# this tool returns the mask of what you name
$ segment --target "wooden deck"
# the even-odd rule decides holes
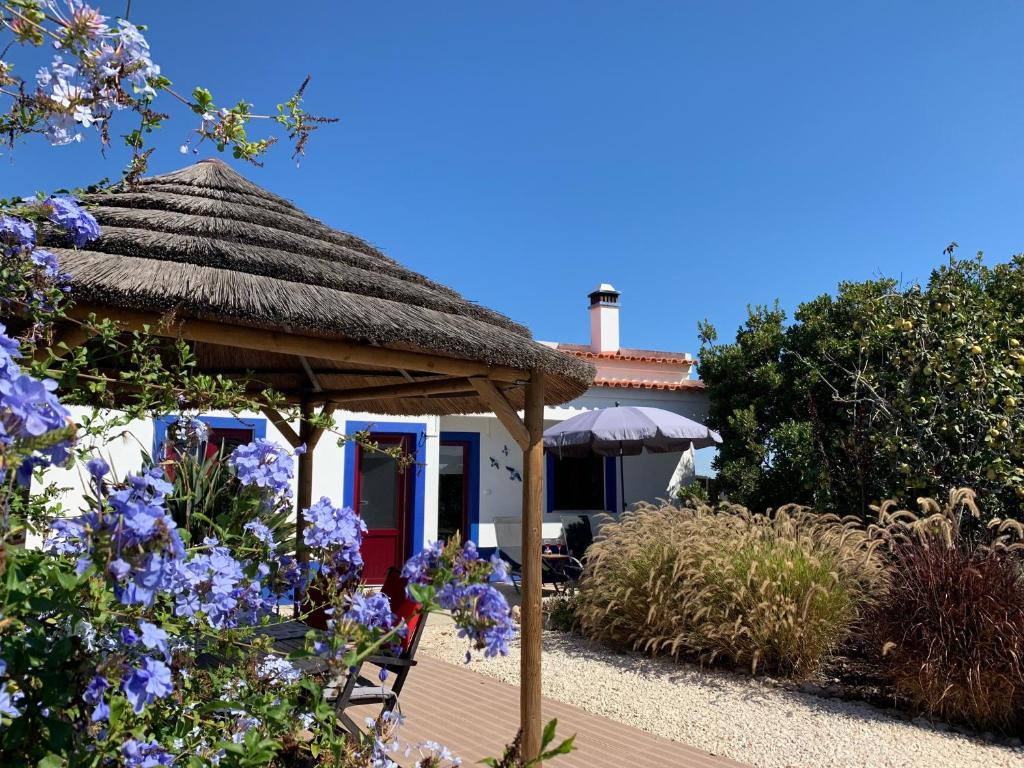
[[[515,735],[519,720],[519,688],[458,666],[454,666],[420,654],[416,668],[411,672],[401,697],[401,709],[407,720],[400,733],[402,744],[416,744],[430,740],[446,745],[470,767],[484,757],[499,756],[503,747]],[[743,764],[630,727],[566,704],[544,699],[543,721],[558,718],[558,734],[562,739],[576,733],[577,751],[549,762],[553,768],[743,768]],[[411,765],[416,758],[415,751],[403,764]]]

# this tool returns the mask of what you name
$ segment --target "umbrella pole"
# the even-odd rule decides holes
[[[625,483],[623,454],[620,449],[619,463],[620,481],[621,513],[625,513],[626,509]]]

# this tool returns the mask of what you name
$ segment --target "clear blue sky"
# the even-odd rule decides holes
[[[298,170],[282,145],[262,169],[244,167],[242,172],[332,225],[362,235],[410,266],[526,323],[543,339],[585,341],[587,292],[600,281],[612,282],[623,292],[623,344],[696,352],[696,321],[707,316],[729,337],[745,316],[745,305],[780,299],[787,310],[845,280],[885,275],[925,279],[949,240],[999,261],[1024,248],[1022,48],[1024,5],[1018,2],[633,2],[311,2],[134,0],[131,19],[150,24],[154,58],[180,88],[206,84],[221,102],[245,98],[265,107],[283,99],[310,72],[309,108],[343,119],[316,136]],[[118,149],[101,158],[95,138],[81,146],[53,150],[34,140],[0,161],[4,196],[85,183],[118,174],[124,156]],[[173,118],[157,137],[153,171],[173,170],[187,161],[178,151],[194,119],[168,101]],[[98,2],[106,11],[121,12],[125,1]]]

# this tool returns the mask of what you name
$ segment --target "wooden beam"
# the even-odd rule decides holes
[[[85,342],[92,334],[81,323],[68,323],[61,326],[56,332],[51,345],[37,348],[34,358],[38,361],[45,361],[51,352],[55,358],[61,359]],[[61,343],[66,344],[67,350],[57,349]]]
[[[265,406],[260,409],[265,415],[294,449],[301,445],[301,440],[300,436],[292,427],[286,418],[275,409]]]
[[[340,403],[364,400],[409,397],[460,392],[473,392],[473,387],[468,378],[445,376],[427,380],[415,381],[411,383],[394,384],[326,391],[318,394],[335,403]]]
[[[528,433],[528,443],[523,449],[522,561],[521,652],[520,700],[523,756],[527,762],[540,754],[543,723],[541,709],[542,649],[542,589],[541,578],[542,532],[543,440],[544,380],[543,374],[535,371],[528,382],[525,395],[525,427]]]
[[[300,407],[301,417],[298,445],[306,443],[306,451],[298,456],[298,474],[296,506],[296,551],[297,559],[301,562],[307,562],[309,555],[303,539],[305,524],[304,510],[308,509],[312,504],[312,486],[313,460],[315,443],[313,426],[309,421],[315,412],[312,402],[308,399],[303,399]]]
[[[528,378],[524,371],[504,366],[493,366],[469,360],[417,352],[398,350],[346,341],[320,338],[195,319],[181,319],[108,307],[81,304],[74,306],[70,312],[75,318],[85,318],[91,313],[117,321],[129,330],[139,330],[147,324],[153,333],[169,337],[238,348],[388,368],[463,376],[486,376],[499,381],[514,382]]]
[[[482,401],[491,409],[510,433],[518,445],[525,451],[530,444],[530,440],[526,425],[520,417],[515,409],[492,381],[485,379],[471,379],[470,382]]]

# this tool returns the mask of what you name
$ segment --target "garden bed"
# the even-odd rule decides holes
[[[987,740],[981,735],[910,717],[894,709],[886,709],[848,698],[861,695],[884,704],[887,694],[869,667],[854,659],[838,658],[815,683],[796,684],[661,659],[651,659],[637,653],[617,653],[578,636],[550,630],[544,632],[544,695],[656,734],[762,768],[803,768],[867,766],[904,767],[947,766],[987,768],[1024,765],[1024,750],[1015,740]],[[450,623],[431,619],[420,646],[422,652],[453,663],[461,663],[466,652]],[[471,665],[473,670],[517,685],[519,674],[519,647],[514,641],[508,657]]]

